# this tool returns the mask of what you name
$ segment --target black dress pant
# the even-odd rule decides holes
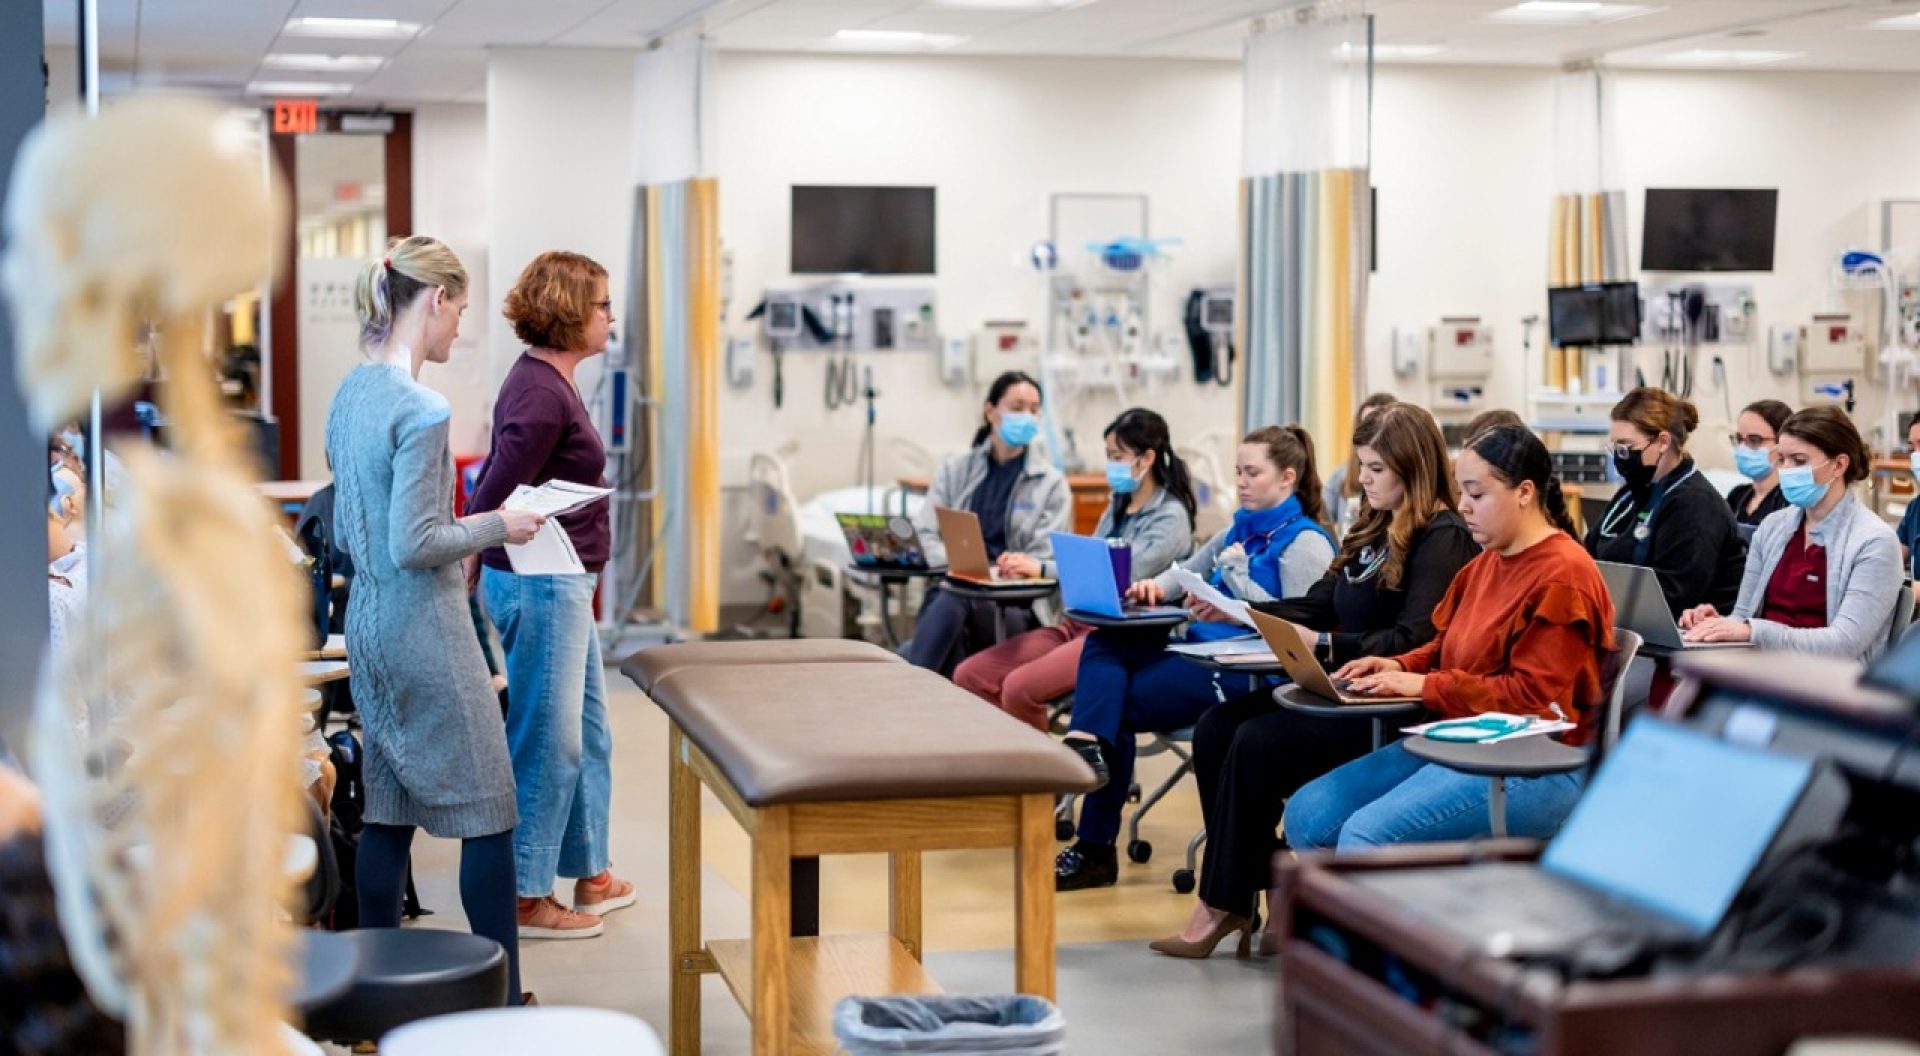
[[[1228,700],[1209,710],[1196,726],[1191,750],[1207,836],[1199,894],[1204,903],[1216,910],[1250,917],[1254,911],[1258,893],[1272,886],[1272,857],[1280,845],[1275,835],[1287,798],[1309,781],[1372,750],[1372,724],[1364,718],[1321,717],[1285,709],[1273,701],[1268,689]]]

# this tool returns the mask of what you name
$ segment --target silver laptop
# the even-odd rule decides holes
[[[1668,605],[1655,572],[1647,567],[1601,561],[1597,564],[1615,608],[1615,625],[1639,634],[1647,645],[1670,651],[1751,647],[1749,642],[1694,643],[1685,641]]]
[[[1370,872],[1356,876],[1356,882],[1389,896],[1426,921],[1495,955],[1578,954],[1598,944],[1630,945],[1650,953],[1698,947],[1718,929],[1736,897],[1770,849],[1813,776],[1811,759],[1731,744],[1696,728],[1649,717],[1636,721],[1610,755],[1538,863],[1504,862]]]

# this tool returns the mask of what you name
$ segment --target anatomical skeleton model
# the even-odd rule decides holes
[[[300,688],[295,670],[306,646],[295,574],[246,463],[240,436],[218,404],[200,338],[209,306],[256,284],[270,270],[285,204],[282,188],[268,185],[258,151],[211,106],[182,98],[138,97],[110,105],[92,120],[76,111],[52,117],[25,141],[11,180],[5,218],[8,251],[0,269],[16,330],[19,377],[41,432],[80,413],[95,387],[111,402],[141,375],[134,341],[141,322],[157,323],[171,450],[120,444],[124,472],[112,517],[92,544],[102,560],[78,634],[46,662],[34,717],[31,764],[43,790],[49,864],[71,957],[98,1005],[126,1022],[130,1051],[147,1055],[279,1052],[291,978],[292,932],[275,913],[289,887],[281,867],[287,835],[301,829],[293,762],[299,755]],[[91,717],[79,735],[73,716]]]

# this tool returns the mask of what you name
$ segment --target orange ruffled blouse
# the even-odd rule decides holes
[[[1513,557],[1486,550],[1463,567],[1432,614],[1437,635],[1422,647],[1394,658],[1408,671],[1426,675],[1422,697],[1428,707],[1448,718],[1498,710],[1554,718],[1554,705],[1581,728],[1566,735],[1566,743],[1581,744],[1591,737],[1590,721],[1601,702],[1600,656],[1613,646],[1614,609],[1593,558],[1565,532],[1557,532]]]

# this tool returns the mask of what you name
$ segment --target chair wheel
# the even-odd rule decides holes
[[[1136,782],[1130,785],[1127,798],[1127,802],[1136,804],[1140,802],[1142,797],[1142,790],[1139,784]]]
[[[1065,817],[1056,818],[1054,833],[1057,841],[1068,841],[1074,836],[1075,826],[1073,820]]]
[[[1196,885],[1196,880],[1193,870],[1183,869],[1175,870],[1172,876],[1172,886],[1176,892],[1183,895],[1192,893]]]
[[[1137,864],[1144,864],[1151,860],[1152,852],[1152,845],[1146,840],[1133,840],[1128,843],[1127,852],[1129,860]]]

